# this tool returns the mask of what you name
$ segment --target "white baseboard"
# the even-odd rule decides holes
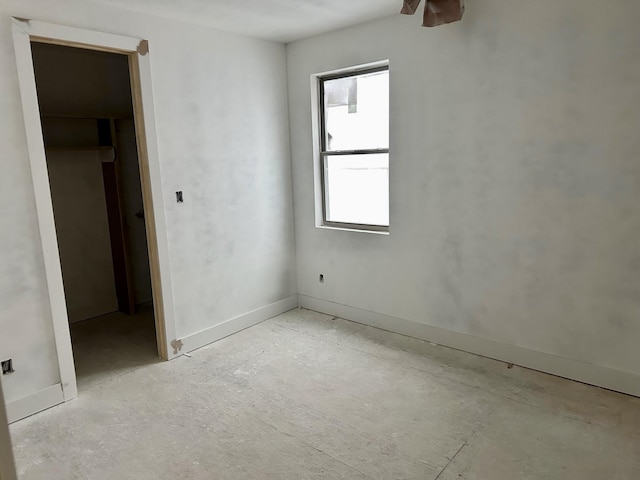
[[[292,309],[298,307],[298,296],[294,295],[287,298],[231,319],[215,326],[181,339],[183,346],[180,353],[188,352],[209,344]],[[64,402],[63,390],[61,384],[56,384],[32,395],[9,402],[6,406],[9,424]]]
[[[274,303],[231,319],[217,325],[180,339],[182,342],[182,347],[180,353],[190,352],[247,328],[292,309],[298,307],[298,296],[294,295]]]
[[[386,315],[299,294],[299,306],[396,333],[424,340],[445,346],[532,369],[627,394],[640,397],[640,375],[597,365],[582,362],[517,346],[432,326],[415,321]]]
[[[12,423],[64,402],[64,397],[61,384],[58,383],[45,389],[31,395],[15,400],[8,402],[6,406],[8,421]]]

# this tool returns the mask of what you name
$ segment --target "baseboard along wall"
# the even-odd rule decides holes
[[[415,321],[391,316],[300,294],[298,298],[298,306],[385,330],[505,362],[630,395],[640,397],[640,375],[574,360],[513,345],[432,326]]]

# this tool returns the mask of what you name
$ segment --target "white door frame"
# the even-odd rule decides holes
[[[174,313],[171,286],[168,244],[152,94],[149,46],[147,40],[12,17],[12,28],[18,75],[28,148],[48,291],[64,401],[77,397],[76,379],[52,204],[31,50],[31,41],[77,47],[88,49],[124,54],[128,56],[145,217],[154,305],[158,351],[161,358],[167,360],[176,356],[170,346],[171,340],[176,338]]]
[[[2,388],[2,382],[0,378],[0,480],[17,480],[10,435],[5,405]]]

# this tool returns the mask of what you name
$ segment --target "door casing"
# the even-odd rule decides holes
[[[17,480],[17,476],[15,466],[7,417],[4,399],[1,378],[0,380],[0,480]]]
[[[171,340],[176,338],[168,244],[152,95],[149,44],[145,39],[112,34],[19,18],[12,18],[12,28],[19,84],[42,250],[62,390],[64,402],[77,397],[77,386],[55,226],[38,102],[31,48],[31,41],[123,54],[128,56],[142,192],[145,215],[158,353],[161,358],[167,360],[176,356],[170,347]]]

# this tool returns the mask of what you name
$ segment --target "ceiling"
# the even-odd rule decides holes
[[[172,18],[192,23],[285,43],[343,27],[399,13],[403,3],[399,0],[91,0],[97,2],[140,12]]]

